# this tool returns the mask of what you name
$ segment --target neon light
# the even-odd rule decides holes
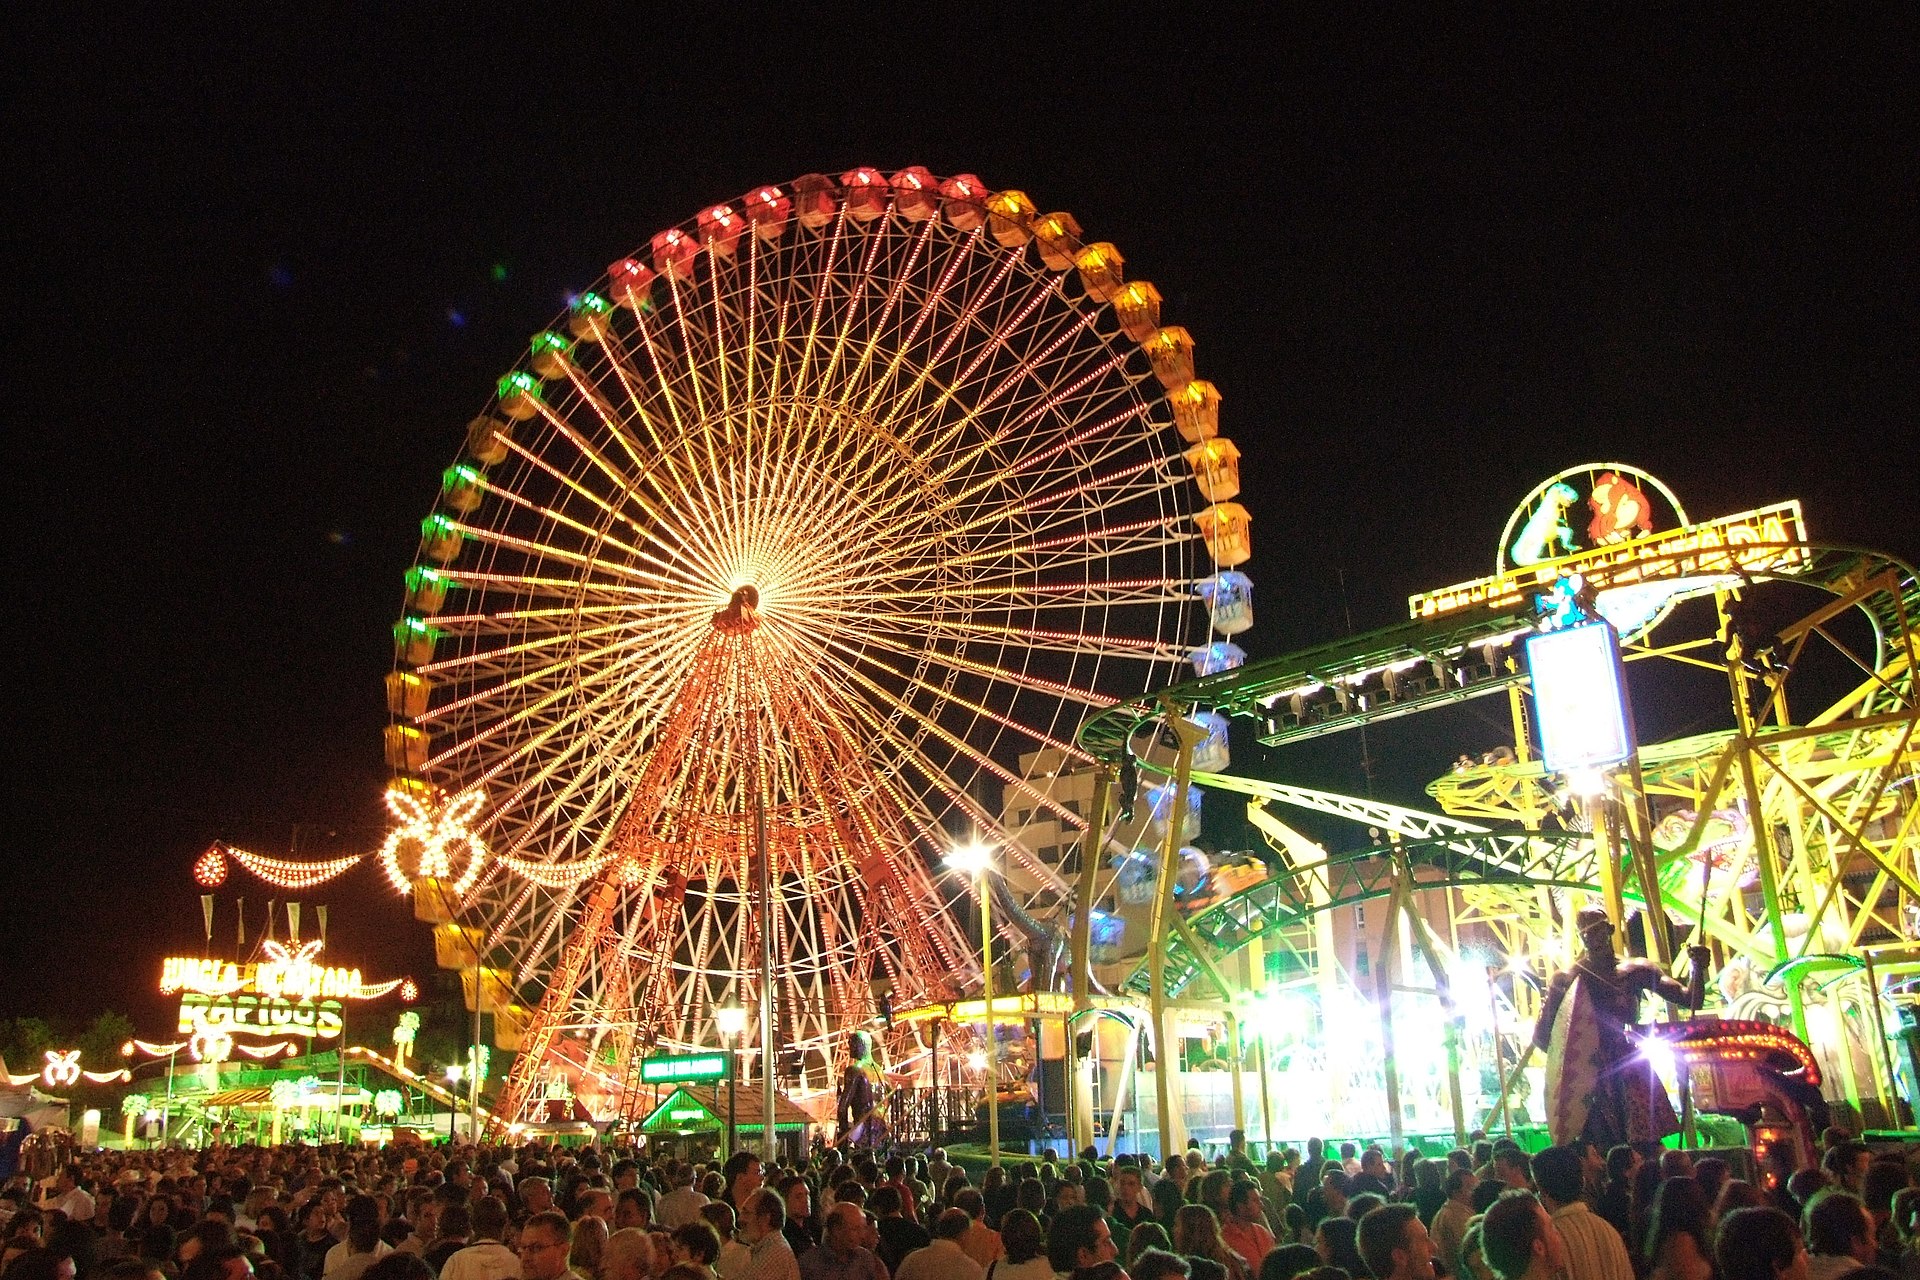
[[[727,1076],[728,1055],[723,1052],[692,1055],[664,1056],[643,1059],[641,1066],[641,1080],[646,1083],[705,1081],[723,1079]]]

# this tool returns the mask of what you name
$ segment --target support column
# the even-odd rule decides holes
[[[1178,1036],[1173,1034],[1173,1012],[1169,1007],[1165,971],[1167,939],[1172,930],[1175,908],[1173,901],[1194,749],[1206,736],[1205,730],[1188,719],[1176,705],[1163,703],[1165,719],[1177,742],[1177,755],[1172,776],[1167,835],[1160,851],[1159,877],[1150,918],[1149,957],[1150,988],[1149,1001],[1155,1037],[1157,1121],[1161,1158],[1184,1151],[1186,1139],[1182,1097],[1175,1085],[1180,1055]]]
[[[1105,761],[1099,767],[1080,852],[1080,864],[1072,926],[1070,964],[1074,1014],[1092,1009],[1091,928],[1097,873],[1102,861],[1118,767]],[[1069,1145],[1077,1151],[1094,1142],[1093,1130],[1081,1135],[1075,1096],[1078,1085],[1074,1045],[1074,1023],[1068,1020],[1064,1062],[1066,1078]],[[1094,1065],[1098,1071],[1097,1032]]]

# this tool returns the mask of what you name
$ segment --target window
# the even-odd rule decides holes
[[[1354,908],[1354,923],[1357,928],[1364,929],[1366,924],[1365,907],[1363,903],[1361,904],[1356,904]]]
[[[1358,977],[1370,977],[1370,959],[1367,951],[1363,948],[1356,953],[1355,972]]]

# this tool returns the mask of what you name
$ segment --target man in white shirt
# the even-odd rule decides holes
[[[520,1256],[501,1242],[509,1221],[505,1203],[496,1197],[486,1196],[471,1205],[473,1243],[451,1254],[440,1274],[440,1280],[522,1280],[522,1264]],[[564,1271],[565,1255],[562,1251],[562,1266]]]
[[[671,1189],[659,1198],[654,1210],[654,1217],[658,1226],[670,1231],[698,1219],[702,1208],[708,1201],[708,1197],[693,1188],[694,1172],[691,1164],[680,1160],[670,1166],[668,1178]]]
[[[73,1165],[62,1169],[53,1181],[40,1205],[41,1209],[62,1211],[71,1222],[91,1222],[97,1213],[94,1199],[81,1185]]]
[[[1568,1280],[1633,1280],[1634,1272],[1624,1244],[1616,1228],[1591,1211],[1581,1197],[1584,1184],[1583,1160],[1573,1147],[1549,1147],[1533,1156],[1532,1172],[1542,1200],[1566,1247]]]
[[[972,1219],[964,1209],[948,1208],[936,1219],[929,1244],[907,1254],[894,1274],[894,1280],[985,1280],[985,1267],[967,1255],[960,1244],[972,1224]]]

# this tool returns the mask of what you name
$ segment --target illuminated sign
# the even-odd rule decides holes
[[[196,1060],[224,1061],[237,1047],[255,1058],[293,1050],[299,1040],[334,1039],[342,1033],[344,1001],[373,999],[396,990],[404,980],[366,984],[359,969],[325,965],[319,961],[320,941],[286,944],[267,939],[262,945],[264,960],[243,963],[195,957],[169,957],[164,960],[160,986],[162,993],[181,993],[177,1030]]]
[[[668,1112],[668,1119],[678,1121],[698,1121],[710,1118],[709,1113],[703,1108],[693,1107],[695,1108],[674,1108]]]
[[[1567,554],[1408,598],[1411,618],[1432,618],[1476,608],[1517,612],[1529,597],[1550,586],[1563,575],[1578,573],[1599,593],[1639,584],[1670,583],[1677,579],[1727,576],[1747,572],[1779,572],[1808,563],[1804,518],[1798,501],[1788,501],[1725,517]]]
[[[705,1081],[724,1079],[728,1073],[728,1055],[723,1052],[692,1055],[649,1057],[641,1062],[641,1080],[646,1083]]]
[[[1594,622],[1531,635],[1524,643],[1534,694],[1543,763],[1551,773],[1590,770],[1622,762],[1634,753],[1631,726],[1624,694],[1616,633],[1606,622]]]

